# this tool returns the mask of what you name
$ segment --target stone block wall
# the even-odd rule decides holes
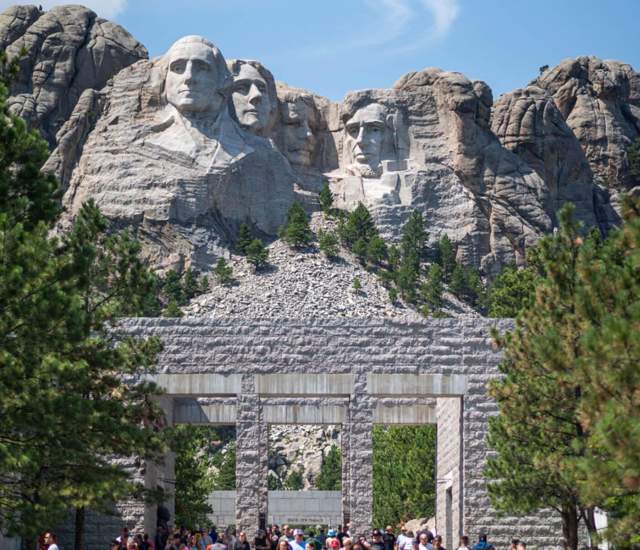
[[[216,379],[238,388],[235,399],[237,435],[237,477],[236,510],[238,527],[254,532],[266,505],[266,483],[263,433],[267,433],[260,406],[277,397],[284,403],[289,398],[300,405],[308,396],[296,392],[315,392],[313,403],[321,407],[324,401],[339,397],[345,404],[343,428],[343,509],[357,535],[371,528],[371,431],[378,404],[390,399],[399,403],[424,403],[437,396],[438,446],[439,459],[438,478],[451,475],[452,518],[450,547],[461,533],[474,538],[486,531],[493,545],[507,546],[511,537],[521,537],[537,548],[559,548],[561,537],[559,522],[551,512],[523,517],[501,517],[490,507],[483,471],[488,453],[486,442],[489,417],[497,411],[487,394],[486,383],[499,375],[497,367],[501,355],[492,346],[490,328],[510,329],[510,322],[474,318],[434,319],[421,322],[383,319],[342,318],[322,319],[128,319],[121,324],[126,333],[141,337],[159,336],[166,346],[159,358],[158,372],[166,376],[179,375],[181,392],[187,391],[191,397],[213,397]],[[443,504],[445,481],[438,490],[437,513],[440,532],[447,533]],[[397,376],[402,383],[390,385],[390,396],[373,375]],[[420,394],[396,395],[412,379],[419,380]],[[273,384],[291,389],[283,395],[263,395]],[[413,415],[414,420],[432,418],[427,406],[421,415]]]

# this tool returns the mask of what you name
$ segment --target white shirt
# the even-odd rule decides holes
[[[59,548],[57,544],[55,542],[48,547],[48,550],[59,550]]]
[[[399,550],[412,550],[413,548],[413,538],[407,536],[402,534],[400,534],[397,539],[397,542]]]

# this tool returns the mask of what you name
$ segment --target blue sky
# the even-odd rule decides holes
[[[187,34],[201,34],[216,43],[227,57],[259,59],[272,71],[277,79],[338,100],[349,90],[374,87],[389,87],[405,72],[433,66],[462,72],[470,78],[484,80],[493,88],[494,96],[524,85],[537,74],[539,66],[554,65],[564,58],[586,55],[622,60],[640,71],[640,0],[241,0],[86,0],[87,4],[101,15],[117,20],[148,48],[151,56],[161,55],[177,38]],[[40,0],[45,7],[65,2],[57,0]],[[0,0],[0,8],[16,2]]]

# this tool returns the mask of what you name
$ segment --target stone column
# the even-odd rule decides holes
[[[356,537],[369,535],[371,530],[373,508],[373,472],[372,465],[373,443],[372,439],[373,417],[373,411],[371,399],[367,393],[366,373],[357,373],[349,408],[348,436],[349,440],[349,507],[351,527],[351,534]]]
[[[168,451],[165,455],[162,463],[150,463],[146,465],[145,486],[149,489],[161,488],[167,496],[161,505],[169,512],[170,516],[169,525],[175,525],[175,490],[176,486],[175,471],[175,452]],[[158,520],[158,505],[145,505],[144,522],[144,530],[154,537]],[[158,403],[164,412],[167,427],[173,426],[174,410],[174,400],[172,397],[165,396],[158,398]]]
[[[350,435],[349,412],[350,408],[347,404],[345,408],[345,420],[341,427],[341,480],[342,502],[342,508],[343,526],[350,522],[351,513],[350,510]]]
[[[260,408],[260,426],[259,430],[260,442],[260,454],[259,459],[260,463],[259,508],[259,513],[264,519],[265,525],[260,525],[261,528],[266,528],[267,517],[268,513],[268,459],[269,437],[269,426],[264,421],[262,414],[262,408]]]
[[[267,479],[263,472],[266,458],[264,454],[263,427],[261,423],[261,410],[259,397],[255,392],[254,374],[245,374],[242,378],[241,394],[238,395],[237,406],[236,435],[236,527],[238,531],[242,530],[246,532],[248,540],[252,541],[259,526],[259,516],[262,509],[266,510],[266,503],[262,502],[266,494],[266,487]]]

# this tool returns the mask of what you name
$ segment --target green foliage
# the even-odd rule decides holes
[[[301,205],[295,202],[290,208],[287,215],[287,222],[280,230],[279,234],[280,238],[294,248],[302,248],[308,246],[314,237],[309,225],[309,218]]]
[[[373,429],[373,525],[395,525],[402,521],[417,517],[430,517],[434,514],[436,481],[435,473],[436,431],[435,426],[381,426],[375,425]]]
[[[488,313],[490,317],[503,318],[515,318],[524,309],[530,308],[535,299],[535,292],[538,276],[534,270],[530,267],[519,269],[514,266],[506,266],[495,279],[489,288],[487,300]]]
[[[209,284],[206,277],[199,278],[194,270],[190,268],[180,274],[174,270],[170,270],[163,276],[157,278],[156,287],[156,291],[160,304],[167,304],[161,314],[166,317],[181,317],[182,313],[180,308],[188,304],[190,300],[208,290]],[[153,315],[153,312],[146,312],[147,315]]]
[[[388,247],[388,263],[391,270],[395,270],[399,266],[400,262],[401,255],[400,250],[396,245],[392,245]]]
[[[92,202],[84,203],[68,233],[58,238],[49,236],[59,209],[56,181],[39,171],[48,154],[47,145],[36,132],[27,132],[25,122],[9,113],[6,106],[7,84],[0,81],[0,299],[0,522],[2,533],[22,536],[29,547],[42,525],[54,525],[66,516],[70,508],[106,512],[110,503],[145,491],[111,460],[135,456],[157,460],[165,448],[157,430],[163,415],[153,399],[158,390],[150,383],[134,381],[139,373],[151,369],[161,346],[157,339],[143,340],[127,336],[117,329],[117,318],[144,314],[150,306],[156,307],[157,280],[139,258],[140,246],[128,232],[108,234],[106,221]],[[14,73],[1,53],[2,75]]]
[[[351,248],[353,253],[358,259],[363,266],[366,262],[367,254],[368,250],[368,246],[367,242],[364,238],[360,238],[354,242]]]
[[[439,310],[442,306],[443,280],[443,270],[439,264],[431,264],[428,274],[427,279],[421,288],[421,295],[430,310]]]
[[[360,279],[357,277],[356,276],[353,280],[353,289],[357,292],[358,292],[362,289],[362,285]]]
[[[581,245],[577,263],[576,310],[582,326],[575,377],[571,382],[582,390],[577,414],[587,439],[585,453],[576,458],[580,490],[589,503],[595,504],[609,512],[609,528],[604,538],[622,548],[640,544],[640,409],[638,402],[640,387],[640,200],[625,198],[623,202],[624,224],[620,230],[612,232],[603,243],[592,236]]]
[[[449,283],[455,267],[456,267],[456,250],[448,235],[444,234],[438,242],[438,256],[437,263],[439,263],[443,270],[443,275],[445,283]]]
[[[332,259],[338,257],[339,247],[339,242],[338,237],[335,232],[331,231],[325,232],[321,230],[318,234],[318,239],[319,247],[321,251],[327,258]]]
[[[403,227],[400,249],[404,258],[413,258],[413,261],[419,264],[423,257],[426,243],[428,235],[425,229],[423,216],[419,211],[414,210]]]
[[[378,266],[382,264],[386,260],[387,256],[387,247],[385,241],[379,236],[374,236],[370,241],[367,247],[366,257],[368,262],[373,265]]]
[[[236,239],[235,246],[236,249],[240,254],[245,255],[247,254],[247,248],[251,243],[253,241],[253,237],[250,229],[248,225],[244,223],[242,223],[239,228],[238,235]]]
[[[175,467],[176,482],[175,497],[176,516],[175,521],[177,525],[200,526],[208,523],[207,514],[212,511],[207,501],[208,494],[215,490],[235,490],[235,445],[233,441],[233,430],[209,426],[179,425],[166,430],[173,450],[176,454]],[[226,445],[227,452],[221,452]]]
[[[298,469],[292,470],[285,480],[283,488],[285,490],[289,490],[296,491],[304,489],[304,467],[301,465]]]
[[[255,267],[253,268],[257,271],[266,266],[268,258],[269,252],[262,241],[258,239],[253,239],[246,248],[246,253],[247,261]]]
[[[282,490],[283,490],[283,485],[279,478],[274,475],[268,475],[267,481],[268,489],[269,491]]]
[[[220,257],[213,271],[216,278],[219,284],[227,286],[234,282],[233,272],[232,268],[223,257]]]
[[[319,198],[320,204],[322,209],[325,214],[330,214],[332,210],[333,204],[333,195],[327,183],[324,184],[319,194]]]
[[[106,457],[157,456],[163,449],[162,440],[154,427],[163,415],[151,397],[158,392],[151,383],[123,381],[152,366],[161,344],[155,339],[141,340],[121,335],[115,328],[118,317],[141,314],[155,288],[155,280],[139,258],[139,245],[128,233],[106,234],[106,222],[93,203],[83,205],[70,232],[60,239],[48,237],[49,224],[41,222],[29,229],[14,217],[10,208],[0,212],[0,348],[0,521],[2,530],[29,538],[43,525],[55,524],[72,508],[106,511],[107,503],[142,489]]]
[[[636,180],[640,181],[640,138],[636,138],[636,140],[631,144],[627,150],[627,155],[629,167],[629,172]]]
[[[449,284],[449,289],[454,295],[460,299],[463,299],[463,293],[465,288],[466,282],[465,272],[464,267],[460,264],[456,262],[454,267],[451,273]]]
[[[388,293],[389,299],[392,304],[398,301],[398,293],[397,289],[393,287],[389,289]]]
[[[566,548],[577,548],[577,518],[590,515],[590,504],[579,489],[579,474],[575,465],[586,453],[586,433],[578,414],[581,395],[584,391],[576,377],[576,366],[583,354],[579,341],[584,328],[576,306],[576,292],[578,288],[578,260],[583,239],[572,217],[572,208],[566,207],[559,214],[561,225],[557,235],[543,238],[538,245],[538,257],[547,275],[538,282],[535,303],[521,312],[514,331],[503,336],[496,335],[496,341],[504,351],[501,367],[504,377],[490,384],[490,393],[498,404],[501,414],[490,421],[489,443],[498,453],[488,461],[489,492],[493,504],[499,511],[526,513],[546,507],[555,508],[563,519]]]
[[[357,241],[362,240],[367,245],[373,237],[377,236],[378,232],[372,217],[367,208],[360,202],[355,210],[349,214],[347,220],[341,222],[338,228],[338,233],[341,240],[347,247],[352,248]]]
[[[320,472],[315,483],[317,490],[330,490],[334,491],[341,490],[342,466],[341,453],[337,446],[334,443],[326,455],[323,455],[323,458]]]
[[[214,478],[213,489],[218,491],[227,490],[236,490],[236,446],[235,442],[229,445],[228,445],[226,453],[218,455],[219,459],[216,464],[218,467],[218,473]]]

